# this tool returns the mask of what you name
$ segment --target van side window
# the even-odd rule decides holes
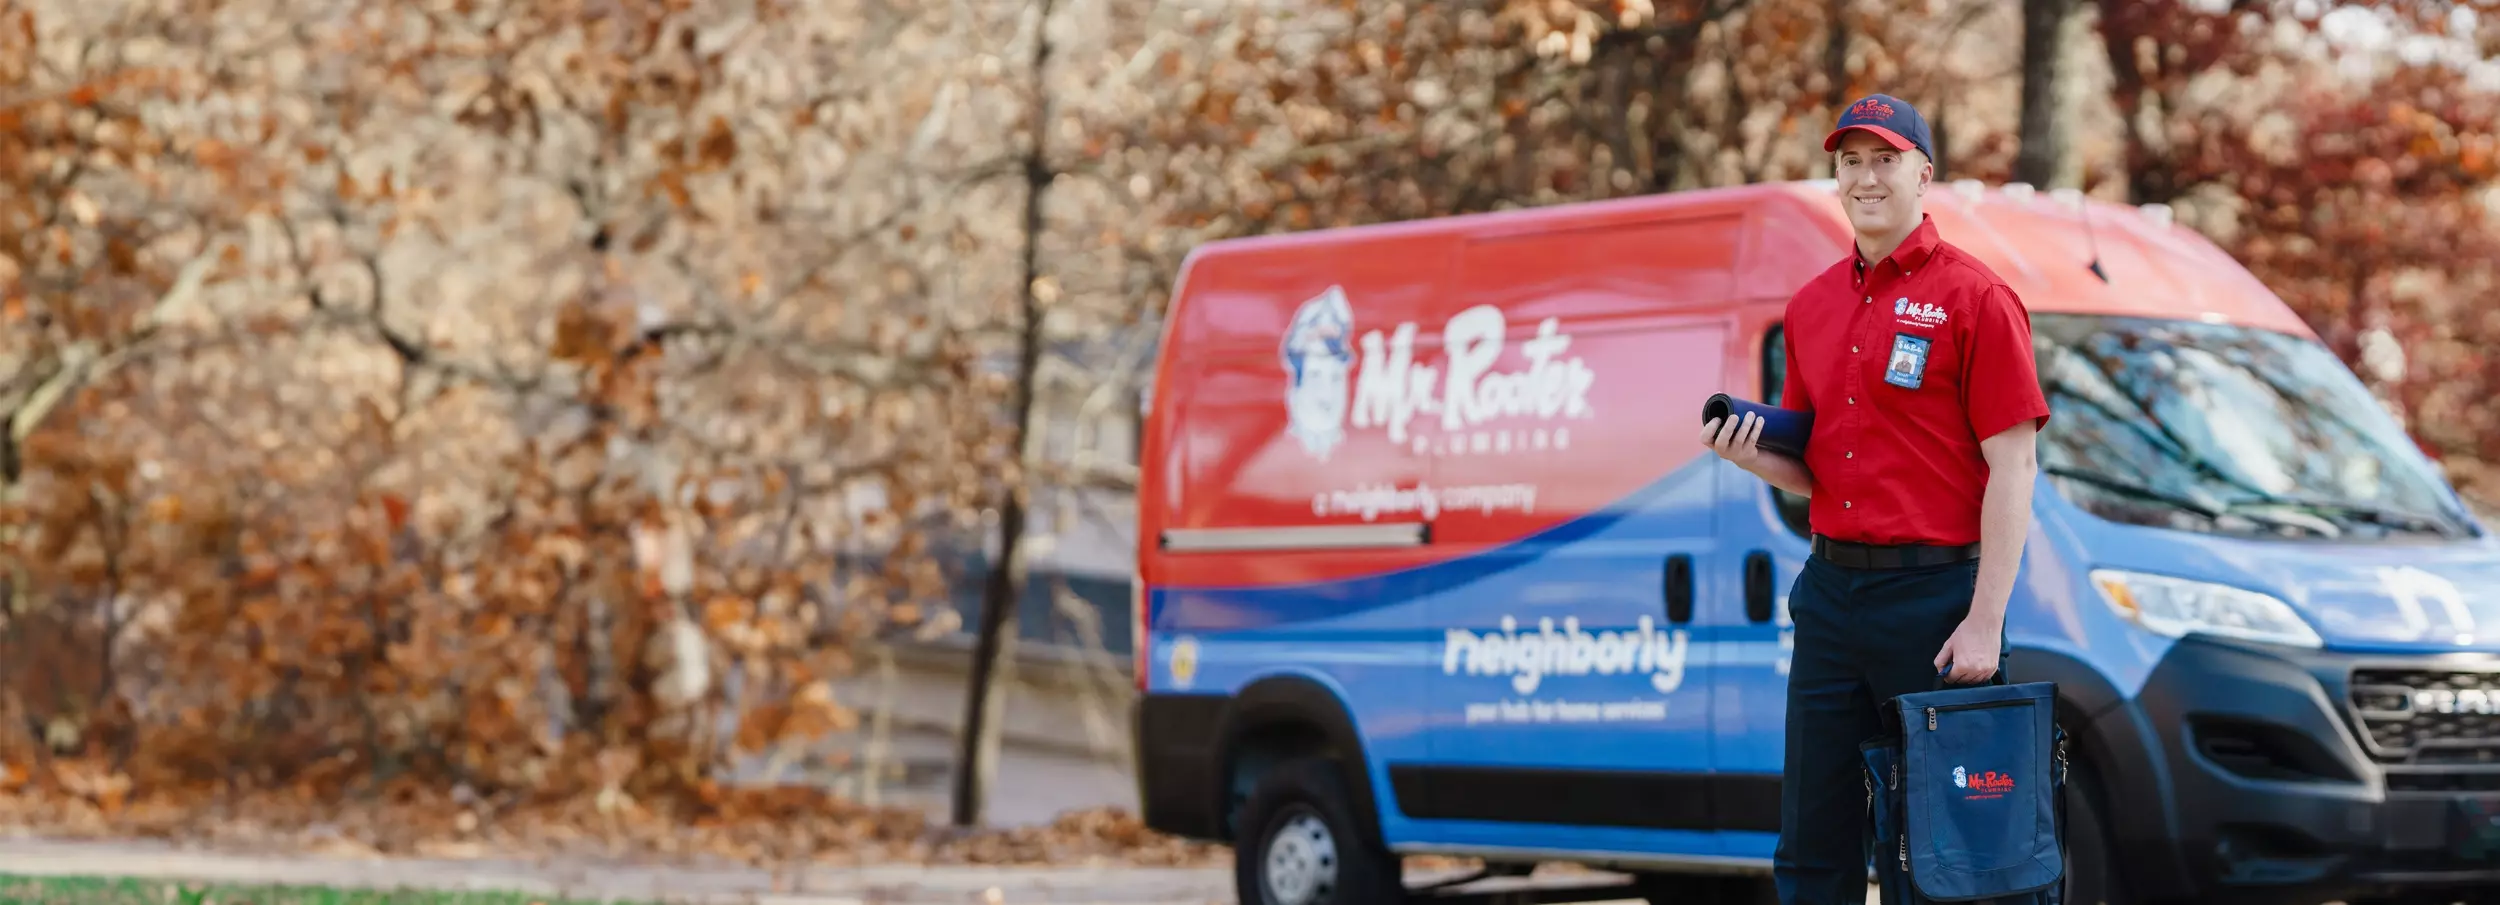
[[[1781,325],[1774,323],[1767,332],[1763,351],[1762,396],[1769,405],[1781,404],[1786,371],[1784,336]],[[1784,525],[1800,537],[1810,536],[1808,516],[1809,502],[1807,498],[1775,487],[1769,487]]]

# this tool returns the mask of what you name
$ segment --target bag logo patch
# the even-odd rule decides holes
[[[1992,771],[1974,774],[1969,772],[1962,766],[1956,765],[1953,770],[1953,782],[1956,787],[1972,790],[1973,794],[1963,796],[1967,800],[1979,800],[2000,798],[2014,791],[2017,783],[2011,774]]]

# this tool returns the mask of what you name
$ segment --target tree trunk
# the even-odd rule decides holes
[[[996,706],[1001,690],[1001,664],[1024,583],[1022,545],[1026,519],[1025,472],[1020,466],[1001,508],[998,551],[989,568],[958,747],[951,817],[955,826],[966,827],[980,823],[997,757]],[[1032,428],[1043,311],[1035,292],[1043,222],[1043,196],[1053,178],[1045,151],[1051,116],[1045,73],[1051,51],[1048,28],[1055,0],[1039,0],[1039,14],[1035,21],[1035,48],[1030,70],[1032,97],[1031,139],[1023,159],[1027,186],[1023,213],[1024,237],[1020,291],[1020,329],[1015,404],[1016,457],[1021,466]]]
[[[1827,89],[1825,100],[1835,119],[1843,106],[1849,102],[1851,82],[1848,66],[1848,52],[1851,36],[1848,14],[1851,0],[1830,0],[1827,13],[1829,20],[1824,60]]]
[[[1940,96],[1930,105],[1930,141],[1934,156],[1931,161],[1933,168],[1933,180],[1940,184],[1950,179],[1948,162],[1950,97]]]
[[[2075,169],[2068,124],[2071,114],[2063,81],[2072,74],[2065,62],[2084,8],[2081,0],[2023,0],[2023,50],[2019,148],[2012,179],[2043,188],[2080,187],[2080,175]]]

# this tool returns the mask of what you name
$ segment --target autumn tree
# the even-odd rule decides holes
[[[408,779],[512,798],[595,795],[610,810],[710,805],[728,772],[783,743],[818,743],[854,718],[830,690],[861,642],[921,624],[941,590],[939,540],[975,530],[1014,456],[995,357],[1016,340],[1019,159],[992,126],[1016,109],[990,59],[1013,39],[1014,16],[893,15],[865,5],[469,5],[278,3],[134,10],[108,27],[57,4],[25,13],[15,41],[78,66],[10,71],[29,130],[9,136],[11,316],[56,326],[10,358],[12,411],[55,410],[12,419],[17,595],[84,627],[76,645],[113,676],[64,679],[88,698],[25,704],[51,749],[148,791],[296,783],[333,793]],[[95,364],[144,339],[166,350],[108,383]]]
[[[1996,4],[1946,1],[1909,8],[1827,0],[1576,0],[1564,3],[1505,1],[1443,4],[1310,4],[1292,17],[1209,13],[1192,20],[1190,44],[1212,50],[1195,58],[1179,46],[1160,47],[1153,66],[1187,87],[1179,97],[1188,116],[1103,124],[1118,136],[1102,153],[1145,181],[1164,219],[1193,240],[1575,201],[1829,173],[1818,141],[1847,98],[1878,89],[1902,95],[1937,110],[1966,107],[1961,95],[1994,74],[1967,51],[1987,44],[1983,24]]]
[[[100,60],[95,52],[142,38],[146,25],[129,19],[102,21],[92,33],[72,38],[29,9],[12,9],[0,19],[0,195],[0,459],[0,658],[8,686],[0,694],[0,756],[18,765],[48,763],[48,754],[95,744],[126,756],[132,746],[127,702],[116,696],[117,640],[132,621],[131,597],[153,590],[144,574],[165,558],[126,555],[121,549],[148,530],[154,508],[138,485],[163,475],[156,461],[96,439],[97,388],[129,388],[155,360],[249,330],[218,323],[201,330],[207,283],[233,271],[238,249],[224,240],[242,215],[200,197],[209,186],[180,172],[195,165],[215,171],[229,163],[223,145],[195,130],[161,129],[143,119],[142,107],[179,92],[179,75],[165,68]],[[80,773],[76,785],[113,795],[112,783]]]
[[[2500,19],[2451,4],[2407,2],[2327,10],[2294,3],[2243,2],[2224,5],[2163,2],[2105,5],[2100,26],[2130,138],[2118,177],[2133,200],[2167,202],[2279,292],[2389,404],[2466,492],[2491,498],[2499,412],[2488,403],[2498,370],[2483,350],[2500,336],[2473,305],[2492,296],[2500,229],[2489,200],[2500,175],[2499,69],[2487,62],[2500,47]]]
[[[2081,78],[2075,59],[2078,46],[2089,46],[2083,27],[2092,7],[2081,0],[2023,0],[2021,45],[2022,59],[2018,155],[2013,171],[2014,180],[2045,188],[2080,188],[2082,175],[2073,139]]]

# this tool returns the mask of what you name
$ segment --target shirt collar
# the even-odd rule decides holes
[[[1930,215],[1923,214],[1920,223],[1888,257],[1900,272],[1907,273],[1925,265],[1937,249],[1941,240]],[[1853,279],[1862,285],[1870,264],[1862,253],[1852,241]]]

